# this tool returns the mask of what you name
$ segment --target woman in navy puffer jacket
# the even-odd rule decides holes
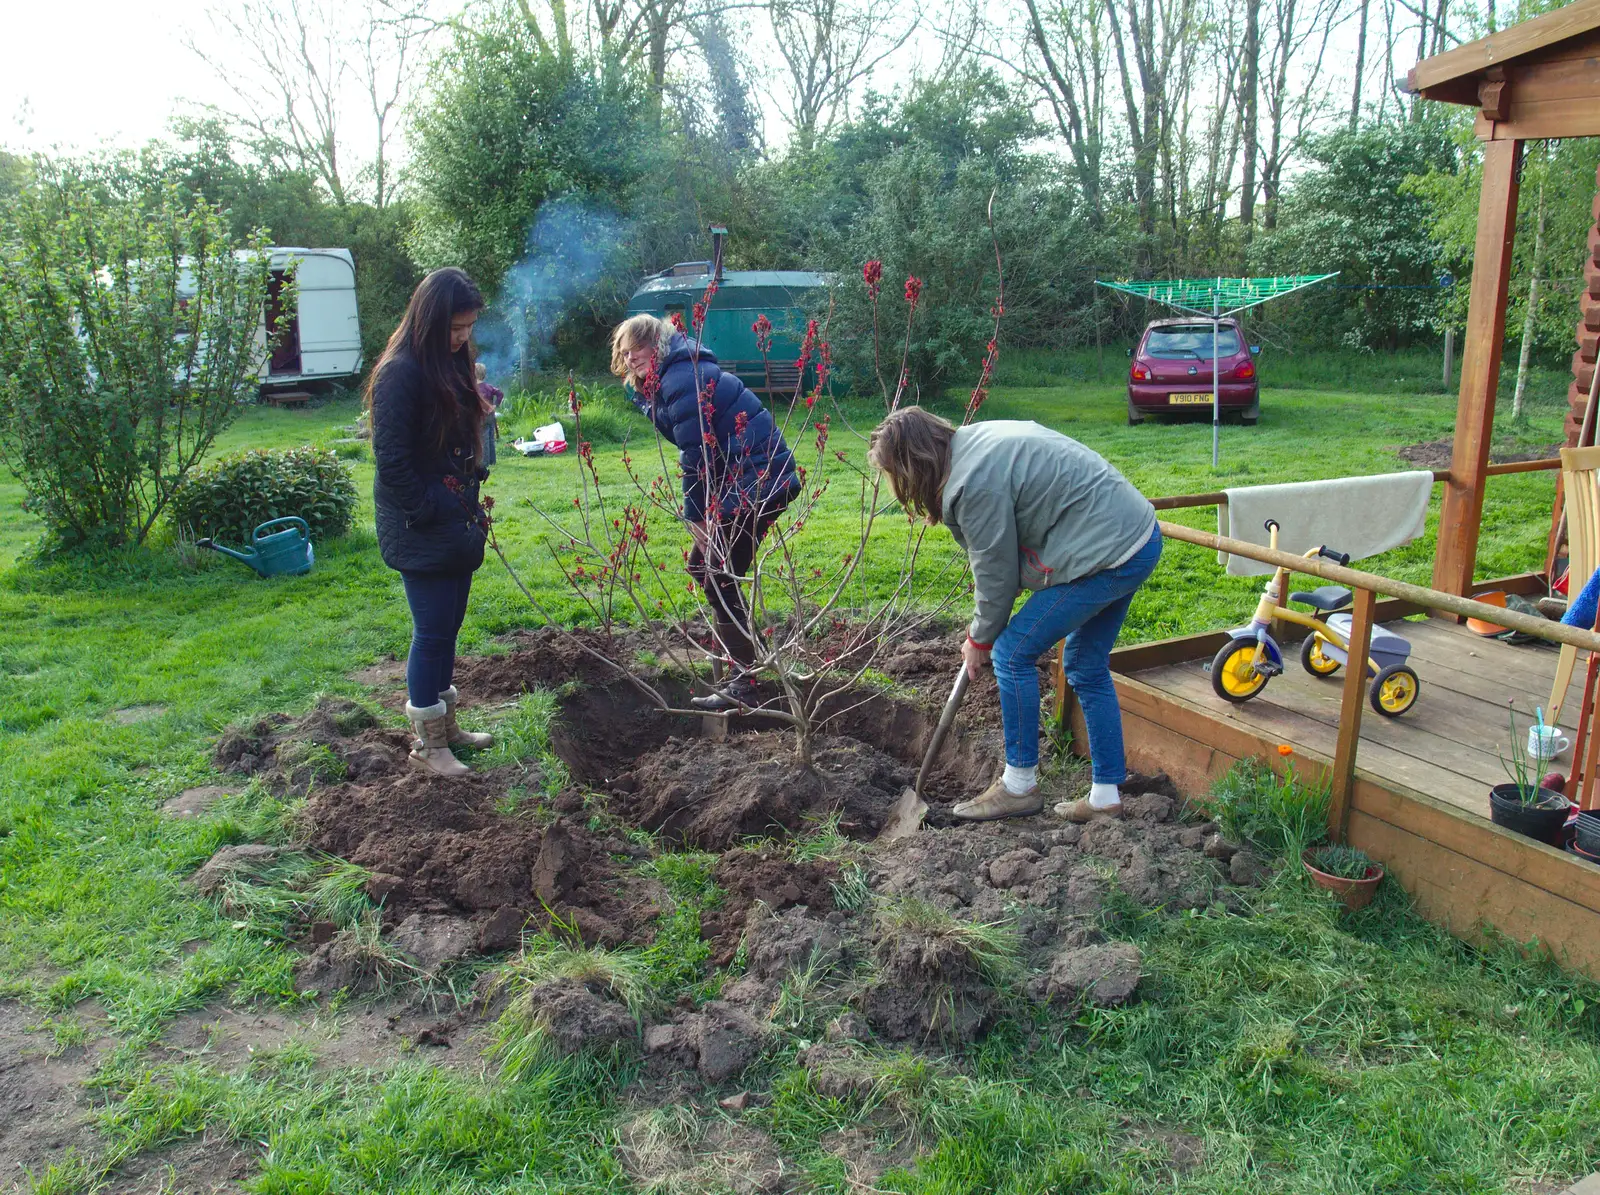
[[[735,374],[722,372],[713,353],[652,315],[635,315],[616,328],[612,340],[612,370],[626,381],[630,398],[663,437],[678,447],[683,476],[684,516],[695,538],[688,569],[706,591],[716,637],[735,664],[734,673],[720,692],[693,701],[700,708],[718,709],[751,703],[757,692],[752,674],[756,653],[749,612],[739,582],[749,571],[762,537],[801,489],[793,456],[769,412]]]

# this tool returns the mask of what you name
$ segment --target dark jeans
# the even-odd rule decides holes
[[[414,626],[406,673],[409,701],[414,707],[425,708],[438,704],[440,693],[451,687],[457,635],[464,619],[472,581],[472,573],[431,573],[403,571],[401,575]]]
[[[688,572],[705,590],[714,624],[723,624],[721,635],[727,641],[723,645],[735,660],[747,665],[754,661],[755,654],[749,613],[738,581],[749,572],[762,537],[785,509],[781,507],[760,511],[740,511],[733,518],[713,524],[708,549],[696,544],[689,557]]]
[[[1127,776],[1120,707],[1111,676],[1109,657],[1136,591],[1153,572],[1161,554],[1162,538],[1158,528],[1141,548],[1122,565],[1033,593],[994,642],[991,662],[999,689],[1007,763],[1021,768],[1038,764],[1040,692],[1036,662],[1055,644],[1065,639],[1064,671],[1085,717],[1094,782],[1120,784]]]

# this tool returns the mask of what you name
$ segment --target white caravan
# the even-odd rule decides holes
[[[263,364],[260,376],[263,391],[302,389],[309,382],[352,377],[361,373],[362,355],[353,258],[348,248],[275,247],[269,250],[271,277],[259,341],[265,349],[267,327],[279,318],[281,292],[292,270],[299,304],[284,339]]]

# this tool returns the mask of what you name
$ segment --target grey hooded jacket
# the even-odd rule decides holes
[[[995,420],[958,428],[952,443],[950,472],[942,493],[942,520],[969,557],[974,582],[976,611],[968,632],[975,643],[988,647],[1006,626],[1019,592],[1068,583],[1126,562],[1149,538],[1157,521],[1153,505],[1102,456],[1072,439],[1032,421]]]

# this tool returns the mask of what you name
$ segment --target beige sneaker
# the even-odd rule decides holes
[[[1022,794],[1014,794],[1007,790],[1002,779],[998,779],[977,797],[954,806],[951,811],[953,817],[967,821],[983,821],[1014,817],[1037,815],[1043,811],[1043,796],[1037,786]]]
[[[453,685],[439,695],[446,708],[446,741],[450,747],[466,747],[474,749],[486,749],[494,744],[493,735],[485,732],[469,732],[459,726],[456,719],[456,710],[459,700],[458,689]]]
[[[1095,817],[1108,817],[1121,819],[1124,815],[1123,805],[1120,800],[1114,805],[1103,809],[1092,807],[1089,798],[1085,797],[1072,801],[1059,803],[1053,808],[1055,813],[1069,821],[1078,824],[1085,824]]]
[[[406,715],[417,737],[408,759],[412,767],[446,777],[457,778],[471,775],[470,770],[452,755],[447,739],[447,716],[445,703],[441,701],[432,706],[419,708],[407,703]]]

